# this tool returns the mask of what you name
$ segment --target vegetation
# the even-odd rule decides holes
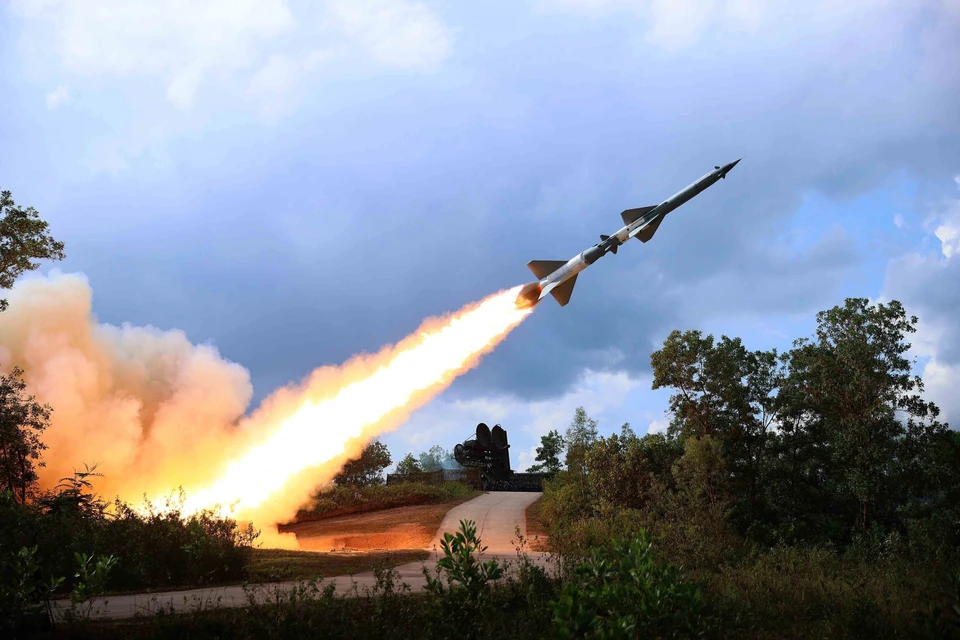
[[[46,448],[39,437],[49,425],[51,409],[48,405],[41,405],[31,396],[25,396],[26,384],[22,379],[23,371],[15,366],[8,375],[0,375],[0,492],[7,491],[21,505],[37,494],[37,478],[36,467],[43,466],[41,455]]]
[[[796,341],[789,353],[748,351],[738,338],[704,336],[698,331],[673,332],[651,358],[655,386],[673,389],[669,433],[638,437],[627,428],[567,453],[567,467],[546,484],[540,512],[553,550],[561,554],[575,585],[578,563],[591,561],[615,539],[639,540],[641,530],[650,532],[667,560],[681,566],[702,587],[704,611],[711,615],[711,633],[784,637],[888,637],[959,631],[951,582],[960,568],[960,436],[938,421],[938,407],[921,399],[922,380],[910,374],[906,337],[916,326],[898,303],[871,305],[863,299],[850,299],[844,305],[818,314],[816,336]],[[569,431],[590,434],[591,421],[579,409]]]
[[[336,486],[340,487],[345,486],[364,487],[381,485],[384,483],[383,472],[392,462],[389,450],[377,438],[366,445],[361,454],[357,459],[347,461],[340,472],[333,479]]]
[[[445,469],[459,469],[463,468],[454,458],[453,453],[436,444],[425,452],[421,452],[417,457],[408,452],[398,464],[395,473],[402,475],[411,475],[439,471]]]
[[[558,431],[552,430],[545,435],[541,437],[541,444],[536,450],[536,455],[535,460],[539,463],[529,467],[527,471],[532,472],[557,473],[562,467],[562,463],[561,459],[565,446],[565,441]]]
[[[0,288],[10,289],[17,278],[25,272],[39,268],[39,260],[61,260],[65,257],[64,243],[56,241],[49,233],[49,226],[33,207],[24,208],[16,205],[10,191],[0,191]],[[7,300],[0,298],[0,312],[8,307]]]
[[[471,486],[461,483],[452,482],[433,485],[418,483],[404,483],[386,486],[375,485],[361,488],[349,487],[336,487],[318,490],[314,495],[308,509],[299,512],[302,517],[308,514],[318,515],[339,512],[345,509],[362,508],[379,509],[403,506],[427,504],[438,504],[461,501],[477,494]]]
[[[397,464],[396,473],[402,475],[409,475],[419,473],[423,473],[423,470],[418,459],[414,457],[412,453],[407,453],[405,457]]]
[[[310,551],[296,551],[276,549],[253,549],[246,570],[245,579],[251,583],[264,583],[286,581],[306,581],[329,576],[353,575],[359,573],[368,572],[378,568],[390,568],[404,564],[425,560],[429,556],[429,552],[415,550],[359,553],[321,553]]]

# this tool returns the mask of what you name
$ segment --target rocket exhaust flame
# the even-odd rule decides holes
[[[219,479],[198,491],[189,492],[183,511],[190,513],[206,508],[219,507],[222,513],[245,516],[261,511],[260,507],[282,493],[291,478],[308,469],[343,458],[349,446],[366,441],[395,426],[404,417],[446,388],[458,376],[471,368],[531,312],[533,308],[518,308],[516,302],[520,287],[498,293],[444,318],[426,321],[416,332],[392,349],[385,350],[376,358],[378,367],[353,380],[343,380],[341,385],[322,399],[310,398],[310,391],[292,414],[281,422],[266,439],[229,463]],[[339,469],[329,469],[326,481]]]

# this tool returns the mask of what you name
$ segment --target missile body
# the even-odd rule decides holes
[[[528,263],[528,267],[539,280],[525,285],[518,295],[517,306],[527,307],[535,305],[548,294],[552,294],[560,305],[564,306],[569,302],[578,274],[607,253],[617,253],[618,247],[628,240],[635,237],[645,243],[651,239],[665,216],[723,178],[740,160],[721,166],[716,166],[714,170],[661,203],[657,205],[625,210],[620,214],[625,225],[612,235],[600,235],[600,242],[577,255],[568,261],[535,260]]]

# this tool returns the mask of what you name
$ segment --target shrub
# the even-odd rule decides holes
[[[614,543],[611,549],[597,547],[586,561],[577,566],[570,580],[565,584],[557,601],[553,606],[555,627],[560,637],[577,638],[693,637],[704,633],[705,626],[701,611],[701,592],[699,587],[688,581],[675,565],[659,561],[653,552],[653,545],[644,530],[636,539]]]

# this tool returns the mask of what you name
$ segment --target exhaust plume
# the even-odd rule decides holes
[[[517,288],[504,291],[447,316],[428,319],[409,337],[372,355],[360,355],[339,366],[319,367],[300,384],[275,390],[249,417],[243,417],[253,392],[246,369],[223,359],[211,345],[192,345],[181,331],[98,324],[92,313],[92,291],[83,275],[56,275],[23,281],[10,294],[10,310],[0,315],[0,370],[22,365],[30,392],[54,408],[50,429],[44,434],[46,467],[39,470],[42,485],[49,488],[83,462],[101,462],[97,490],[135,503],[144,494],[156,500],[181,485],[187,494],[186,513],[210,507],[265,527],[291,517],[318,484],[328,482],[348,458],[357,456],[370,439],[392,429],[472,367],[533,310],[516,308]],[[292,544],[275,535],[267,538],[270,544]]]

